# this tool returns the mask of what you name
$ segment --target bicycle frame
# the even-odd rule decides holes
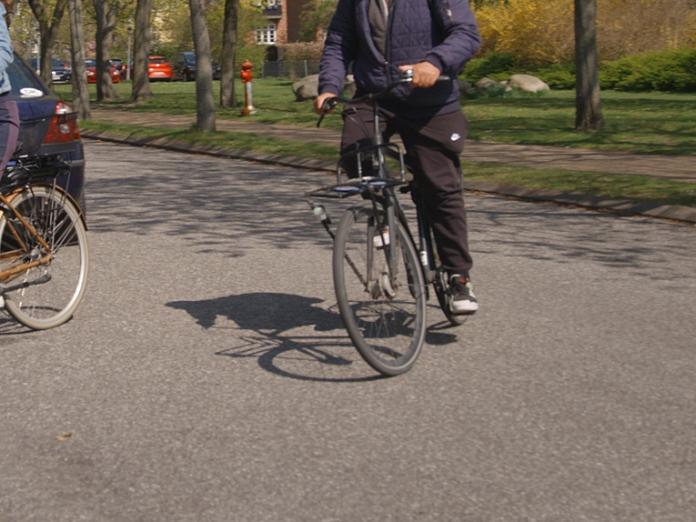
[[[418,243],[415,242],[401,205],[394,191],[396,185],[386,184],[381,187],[386,213],[386,225],[391,230],[395,230],[396,219],[401,221],[407,233],[417,250],[426,283],[432,283],[436,276],[433,238],[431,237],[428,216],[412,182],[413,197],[417,211],[418,233]],[[356,156],[358,180],[372,179],[363,177],[362,162],[364,155],[369,154],[373,160],[373,171],[378,174],[374,179],[387,181],[390,179],[387,171],[386,154],[398,160],[400,169],[400,183],[404,182],[407,168],[403,152],[396,145],[385,142],[380,128],[381,124],[378,101],[381,96],[399,84],[411,81],[412,73],[407,73],[402,79],[386,88],[382,93],[370,94],[360,99],[371,101],[373,112],[373,137],[371,145],[345,154],[340,158],[344,160],[352,156]],[[333,240],[334,234],[330,227],[331,220],[327,216],[324,207],[307,200]],[[335,189],[342,185],[342,168],[338,167],[336,185],[308,193],[309,196],[346,197],[344,195],[337,195],[320,194],[320,192]],[[393,278],[397,277],[394,252],[398,249],[392,240],[387,246],[386,250],[390,271]],[[373,208],[377,209],[376,197],[369,182],[354,192],[366,195],[372,200]],[[356,101],[337,98],[327,105],[327,111],[340,101],[347,103]],[[318,127],[326,113],[323,109],[317,125]],[[449,80],[449,76],[441,76],[439,80]]]
[[[0,283],[10,281],[13,277],[33,268],[50,263],[53,258],[52,250],[41,235],[37,231],[17,210],[6,196],[0,194],[0,202],[2,206],[0,210],[3,215],[7,216],[9,211],[13,214],[20,224],[29,234],[31,238],[36,240],[43,250],[48,253],[35,260],[25,262],[7,269],[0,271]],[[19,259],[24,254],[29,253],[29,247],[12,223],[6,219],[6,224],[11,234],[18,244],[18,248],[12,251],[4,253],[0,253],[0,261],[8,260],[13,261]],[[0,295],[8,290],[0,286]]]
[[[3,192],[0,192],[0,217],[5,216],[5,225],[13,239],[17,244],[17,248],[0,254],[0,262],[9,262],[11,266],[2,270],[0,266],[0,296],[6,292],[16,290],[18,287],[4,287],[1,283],[5,283],[33,268],[52,263],[54,255],[51,247],[31,223],[12,205],[12,200],[28,187],[32,186],[31,179],[53,179],[51,190],[59,192],[66,197],[70,197],[56,184],[56,180],[65,164],[57,157],[42,164],[37,160],[30,159],[24,163],[18,162],[13,172],[16,176],[4,180]],[[13,265],[31,250],[27,240],[34,240],[40,246],[43,253],[40,258],[27,261]],[[22,235],[10,218],[14,217],[26,234]],[[29,282],[22,285],[29,285],[34,282]],[[50,164],[53,159],[56,163]]]

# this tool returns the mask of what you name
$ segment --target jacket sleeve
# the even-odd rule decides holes
[[[8,28],[5,19],[5,7],[0,3],[0,72],[4,72],[10,64],[14,60],[12,43],[11,42]]]
[[[354,14],[354,0],[339,0],[336,10],[329,27],[320,63],[318,94],[326,92],[340,93],[343,87],[349,64],[353,61],[357,44]]]
[[[432,16],[444,35],[444,40],[426,55],[426,60],[439,68],[443,73],[456,76],[462,71],[466,62],[474,56],[480,47],[481,40],[475,17],[469,6],[468,0],[430,0]]]

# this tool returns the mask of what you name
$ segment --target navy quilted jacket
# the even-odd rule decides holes
[[[352,61],[358,93],[379,92],[399,76],[398,65],[417,63],[424,60],[436,65],[443,74],[456,78],[466,63],[480,47],[480,38],[475,18],[469,7],[468,0],[392,0],[389,19],[385,56],[376,48],[371,37],[368,16],[369,0],[339,0],[336,12],[330,24],[320,66],[319,92],[341,92],[346,74]],[[445,112],[457,110],[459,106],[459,89],[457,81],[439,83],[429,89],[413,89],[406,84],[392,91],[395,98],[414,112]]]

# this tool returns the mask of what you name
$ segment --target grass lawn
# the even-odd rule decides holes
[[[463,165],[466,179],[513,186],[569,192],[646,202],[656,205],[666,204],[696,207],[696,183],[677,182],[645,176],[608,174],[565,170],[552,168],[537,169],[508,165],[485,163],[467,162]],[[295,140],[273,138],[259,134],[232,132],[201,133],[188,129],[146,128],[100,121],[90,121],[83,124],[83,131],[104,132],[120,137],[146,141],[162,138],[181,143],[232,150],[236,152],[252,152],[308,159],[320,159],[335,162],[337,152],[335,146]]]
[[[573,130],[575,95],[574,91],[553,91],[542,95],[514,95],[502,98],[481,98],[463,101],[464,109],[470,121],[470,137],[475,139],[504,142],[592,148],[607,150],[620,150],[641,153],[680,154],[696,154],[696,94],[678,94],[651,92],[643,93],[603,92],[602,97],[606,126],[602,131],[594,133],[579,133]],[[280,79],[262,79],[253,81],[253,102],[259,113],[247,117],[260,122],[306,126],[313,126],[317,121],[310,102],[295,102],[291,89],[292,81]],[[175,114],[195,113],[195,82],[190,82],[152,83],[153,99],[144,105],[136,107],[129,102],[130,82],[115,85],[121,100],[96,105],[96,107],[131,111],[159,112]],[[216,117],[227,119],[239,118],[239,110],[219,109]],[[56,91],[68,102],[71,98],[70,86],[56,86]],[[341,125],[340,118],[325,119],[326,127],[337,128]],[[243,94],[241,83],[237,83],[238,97]],[[95,87],[91,84],[90,88],[94,98]]]

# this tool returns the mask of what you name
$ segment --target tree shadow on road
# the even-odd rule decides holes
[[[369,369],[361,360],[345,332],[340,315],[332,308],[326,309],[319,306],[321,299],[282,293],[266,293],[262,292],[235,295],[196,301],[174,301],[167,303],[168,307],[185,311],[204,329],[225,328],[221,323],[226,319],[234,323],[236,330],[245,332],[230,339],[232,346],[219,350],[215,354],[238,359],[256,359],[261,368],[277,375],[305,381],[336,382],[361,382],[381,379],[381,375],[363,375]],[[443,345],[456,341],[456,335],[433,329],[428,331],[426,342],[430,345]]]

